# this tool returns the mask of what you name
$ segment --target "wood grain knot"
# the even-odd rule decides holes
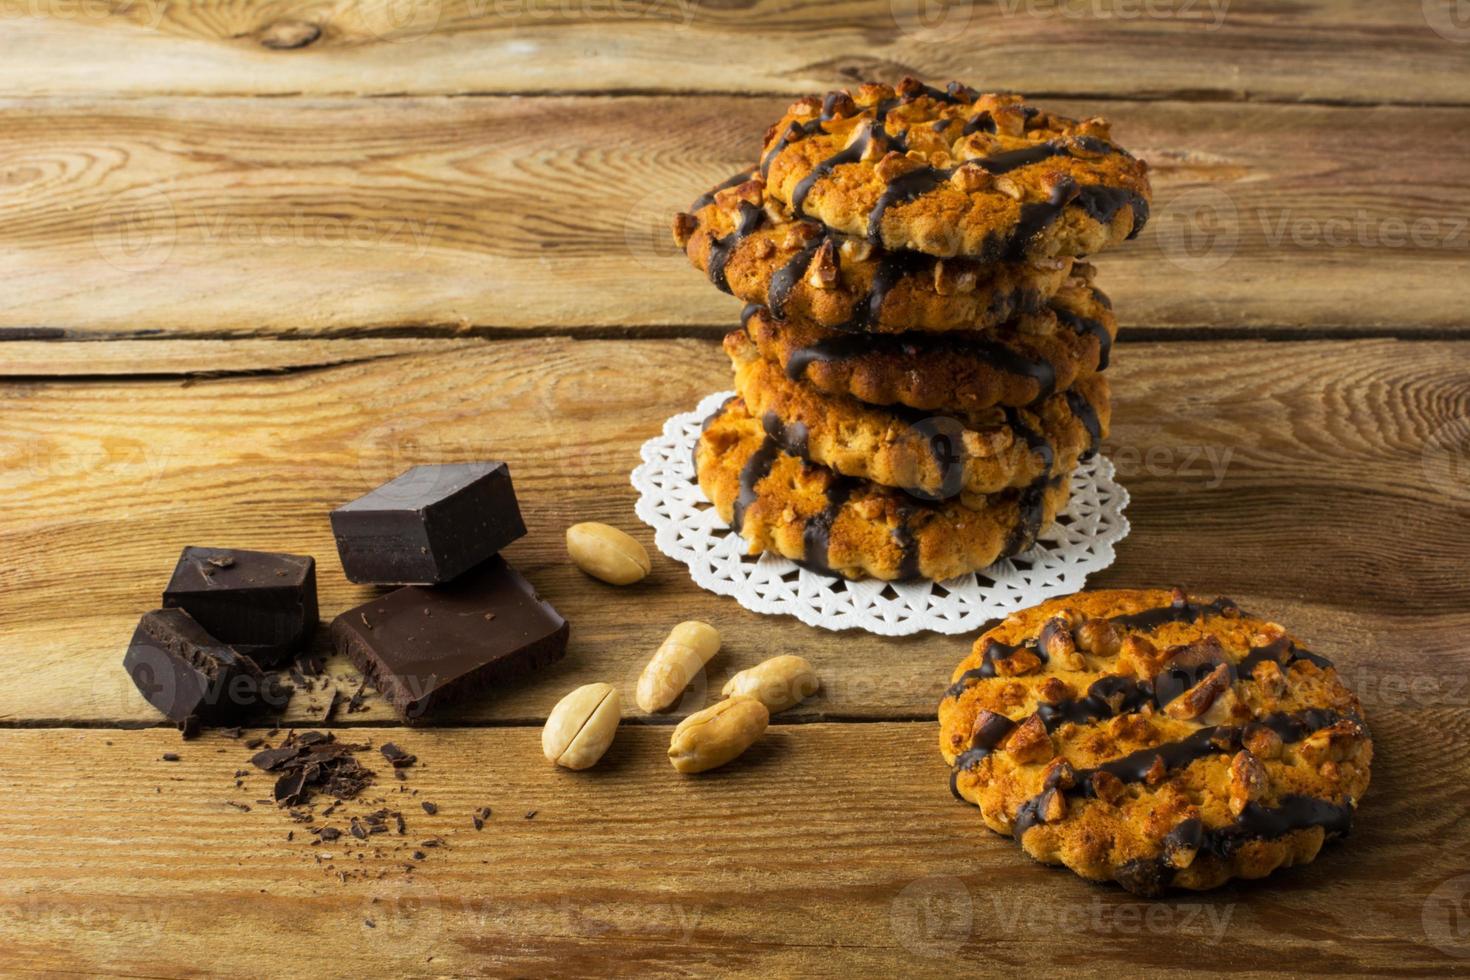
[[[262,45],[273,50],[291,50],[306,47],[320,38],[322,31],[319,25],[302,21],[287,20],[274,23],[263,29],[259,35],[259,40]]]

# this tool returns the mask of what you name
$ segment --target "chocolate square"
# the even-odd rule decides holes
[[[124,667],[142,695],[168,718],[183,727],[196,723],[215,723],[235,720],[264,705],[278,706],[281,699],[255,662],[213,637],[184,610],[167,608],[148,612],[140,620],[124,657]]]
[[[436,587],[409,586],[380,597],[341,614],[330,626],[334,646],[363,672],[408,723],[420,722],[437,707],[503,684],[559,660],[564,654],[570,627],[551,605],[540,599],[533,587],[501,558],[496,557],[450,584]]]
[[[318,609],[314,558],[305,556],[186,546],[163,596],[163,606],[185,609],[209,634],[266,667],[276,666],[304,649],[317,623]]]
[[[385,584],[431,584],[447,582],[485,561],[526,533],[506,463],[500,461],[418,466],[331,513],[331,521],[344,571],[351,582]]]

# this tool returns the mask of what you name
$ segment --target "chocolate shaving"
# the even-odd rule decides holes
[[[391,742],[384,744],[380,749],[381,754],[396,768],[403,768],[411,766],[417,761],[416,756],[407,753],[395,744]]]
[[[280,774],[275,786],[274,797],[278,805],[294,807],[307,803],[318,793],[339,801],[354,798],[373,781],[375,773],[357,762],[356,753],[368,750],[368,745],[337,742],[332,734],[313,731],[289,735],[279,747],[262,750],[252,757],[251,762],[259,769]]]

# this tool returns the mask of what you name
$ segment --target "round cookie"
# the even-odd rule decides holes
[[[933,413],[899,406],[872,406],[848,396],[825,395],[788,378],[780,367],[762,358],[744,329],[728,333],[723,343],[734,364],[736,388],[754,416],[776,420],[778,439],[788,450],[847,476],[872,480],[928,500],[948,499],[962,493],[985,494],[1029,485],[1043,473],[1074,468],[1077,460],[1095,451],[1108,430],[1110,408],[1106,375],[1094,374],[1067,391],[1054,394],[1027,408],[993,408],[982,411]]]
[[[1108,124],[1100,118],[1078,121],[1030,106],[1018,95],[979,95],[956,82],[942,92],[909,78],[894,88],[864,83],[855,93],[837,92],[797,100],[768,132],[759,168],[769,194],[789,205],[797,216],[814,218],[837,232],[862,237],[889,250],[914,250],[941,257],[963,256],[988,261],[1089,255],[1136,235],[1147,219],[1151,195],[1146,165],[1110,141]]]
[[[952,768],[951,785],[957,797],[977,805],[987,827],[1015,838],[1027,854],[1042,862],[1065,865],[1086,879],[1117,881],[1132,892],[1152,896],[1169,888],[1204,889],[1313,860],[1324,840],[1344,834],[1368,782],[1373,747],[1356,699],[1327,660],[1305,649],[1283,627],[1244,612],[1227,598],[1208,602],[1176,590],[1116,590],[1078,593],[1018,612],[978,638],[939,707],[940,749]]]
[[[822,572],[852,578],[945,580],[984,568],[1001,558],[1026,551],[1066,503],[1070,491],[1067,472],[1041,478],[1029,489],[939,503],[920,502],[898,491],[839,475],[785,451],[749,413],[743,401],[735,397],[707,420],[694,456],[699,484],[722,518],[744,537],[752,554],[770,550]]]
[[[920,410],[956,409],[973,413],[999,405],[1013,407],[1029,406],[1058,391],[1064,391],[1106,367],[1117,324],[1104,293],[1076,277],[1041,312],[1016,318],[1003,326],[983,331],[919,332],[873,335],[832,330],[798,319],[778,320],[764,308],[748,306],[742,323],[762,358],[783,368],[787,377],[828,395],[848,395],[873,405],[899,404]]]
[[[787,206],[766,196],[763,179],[745,172],[693,203],[692,212],[676,215],[673,236],[693,264],[717,286],[743,300],[771,308],[779,316],[806,320],[825,327],[872,332],[974,330],[1000,324],[1019,314],[1037,311],[1062,286],[1072,261],[1064,258],[1008,263],[983,263],[962,259],[941,259],[915,252],[888,252],[861,239],[833,233],[814,221],[796,221]]]

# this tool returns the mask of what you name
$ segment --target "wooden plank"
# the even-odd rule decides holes
[[[405,355],[455,351],[484,343],[483,339],[367,338],[341,339],[304,338],[287,336],[272,339],[240,338],[229,339],[111,340],[102,341],[24,340],[4,342],[0,349],[0,377],[29,378],[92,376],[197,378],[233,374],[258,374],[290,371],[385,359]]]
[[[405,815],[409,834],[376,836],[369,847],[309,846],[308,829],[263,803],[271,780],[252,771],[237,790],[232,775],[250,755],[240,742],[214,736],[182,747],[173,733],[0,732],[9,846],[0,851],[0,970],[11,976],[32,971],[164,976],[477,975],[603,974],[952,975],[955,967],[1030,976],[1058,968],[1088,976],[1140,968],[1209,977],[1227,957],[1233,974],[1264,977],[1285,970],[1380,976],[1463,974],[1469,949],[1439,886],[1464,873],[1469,834],[1464,704],[1448,710],[1380,712],[1374,719],[1375,777],[1350,838],[1330,846],[1311,864],[1256,883],[1147,902],[1033,863],[949,795],[932,723],[775,726],[744,758],[717,773],[682,778],[667,765],[667,730],[625,725],[600,768],[575,774],[545,764],[535,729],[372,731],[373,742],[393,740],[419,756],[420,766],[323,822],[339,826],[379,795]],[[443,835],[411,874],[402,868],[416,840]],[[482,832],[471,828],[471,811],[489,805],[493,814]],[[438,815],[423,814],[420,800],[436,802]]]
[[[708,687],[776,652],[798,652],[814,661],[828,686],[797,718],[927,718],[969,641],[961,637],[834,636],[787,620],[759,617],[691,585],[682,567],[659,555],[649,580],[626,591],[595,583],[565,563],[561,532],[577,520],[602,520],[630,529],[653,550],[650,532],[634,516],[627,474],[664,419],[729,384],[728,365],[713,343],[694,341],[584,342],[544,339],[480,344],[449,350],[427,341],[421,354],[305,372],[196,381],[60,380],[0,384],[0,497],[8,505],[0,531],[0,662],[24,658],[30,669],[0,689],[0,724],[153,724],[157,719],[117,666],[137,616],[154,604],[181,547],[189,543],[284,550],[317,555],[324,619],[367,599],[372,590],[347,584],[337,563],[326,511],[414,463],[490,457],[509,459],[531,534],[507,552],[574,625],[568,661],[504,695],[469,705],[453,717],[464,722],[535,721],[571,686],[601,679],[630,689],[647,658],[675,621],[705,617],[724,632],[727,649],[710,667]],[[1470,666],[1461,636],[1470,623],[1464,556],[1470,549],[1463,475],[1470,394],[1470,344],[1381,340],[1331,343],[1195,342],[1121,345],[1114,365],[1114,431],[1107,447],[1131,493],[1132,534],[1096,585],[1184,585],[1269,611],[1337,659],[1364,665],[1360,683],[1369,705],[1394,673],[1416,677],[1453,703],[1450,684]],[[389,711],[377,703],[350,720],[387,721]],[[348,691],[356,677],[335,661],[332,672]],[[290,717],[310,718],[312,698],[302,697]]]
[[[854,76],[894,79],[909,71],[942,81],[957,76],[995,88],[1066,93],[1369,102],[1464,102],[1465,30],[1447,2],[1384,4],[1361,0],[1151,0],[1147,3],[1014,0],[928,4],[915,0],[865,0],[817,5],[766,0],[737,5],[698,4],[684,0],[580,0],[556,4],[481,0],[376,0],[347,4],[269,0],[222,4],[208,0],[103,0],[18,6],[0,43],[0,91],[13,94],[451,94],[493,92],[634,90],[795,93],[847,84]]]
[[[6,277],[0,332],[55,328],[77,335],[104,333],[210,336],[469,329],[713,330],[733,322],[738,308],[677,256],[667,230],[671,213],[750,159],[784,99],[530,98],[526,99],[13,101],[0,105],[0,149],[8,181],[0,195],[0,269]],[[1470,193],[1457,168],[1470,152],[1470,109],[1353,109],[1289,106],[1063,102],[1077,114],[1109,113],[1120,139],[1155,164],[1155,217],[1139,241],[1102,258],[1103,280],[1127,325],[1321,330],[1466,329],[1456,287],[1470,272]]]

